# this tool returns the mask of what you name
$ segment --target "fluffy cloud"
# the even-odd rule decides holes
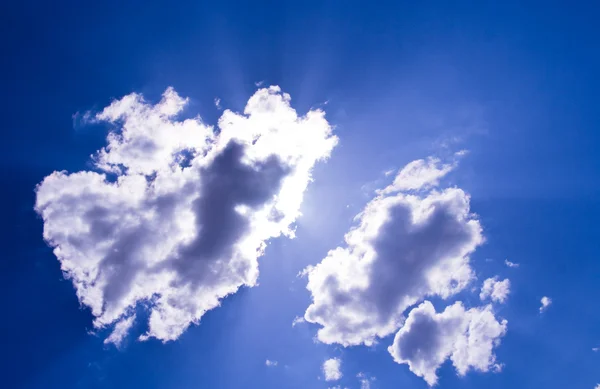
[[[489,278],[484,281],[480,294],[480,298],[482,301],[489,298],[493,301],[502,303],[506,300],[510,292],[510,282],[508,278],[502,281],[498,281],[497,276],[493,278]]]
[[[490,306],[466,310],[460,301],[448,307],[441,313],[437,313],[430,301],[426,301],[410,312],[406,321],[395,337],[393,344],[388,349],[396,362],[402,364],[407,364],[412,372],[421,377],[431,386],[437,383],[437,370],[446,359],[450,358],[459,375],[465,375],[471,368],[480,371],[498,370],[502,367],[497,364],[493,350],[506,331],[506,321],[497,321]]]
[[[187,102],[171,88],[167,89],[158,104],[149,104],[141,95],[132,94],[115,101],[95,116],[94,120],[109,123],[114,127],[107,137],[107,145],[93,156],[94,170],[73,173],[55,172],[38,184],[35,209],[44,220],[44,238],[51,245],[65,275],[74,284],[79,301],[92,311],[95,327],[102,328],[118,323],[107,341],[119,343],[132,323],[135,306],[142,302],[150,309],[148,331],[140,339],[152,337],[165,341],[176,339],[192,323],[197,323],[205,312],[219,305],[221,299],[244,286],[254,286],[258,276],[258,261],[269,239],[284,235],[293,237],[293,226],[315,163],[328,157],[337,141],[321,110],[313,110],[300,117],[290,105],[290,97],[277,87],[259,89],[248,101],[243,114],[225,110],[218,122],[218,131],[196,118],[184,120],[177,119]]]
[[[323,364],[322,368],[324,376],[326,381],[334,381],[338,380],[342,378],[341,365],[341,360],[338,358],[333,358],[326,360]]]
[[[359,223],[345,235],[346,246],[333,249],[317,266],[307,268],[304,273],[308,278],[308,288],[312,296],[312,303],[305,312],[306,321],[319,324],[318,339],[327,344],[338,343],[345,346],[363,344],[368,345],[396,331],[403,322],[403,311],[429,296],[448,297],[464,289],[474,276],[468,257],[483,241],[481,226],[475,215],[470,213],[469,196],[459,188],[436,189],[440,179],[457,164],[442,164],[439,160],[431,158],[412,162],[399,172],[391,185],[380,191],[357,217]]]
[[[541,305],[539,309],[540,313],[544,312],[552,303],[552,299],[546,296],[543,296],[541,300]]]
[[[511,268],[518,268],[520,265],[517,263],[512,262],[507,259],[505,261],[505,265]]]
[[[278,361],[271,360],[267,359],[265,363],[266,366],[269,367],[274,367],[278,365]]]
[[[346,346],[363,344],[368,345],[397,331],[393,344],[387,349],[397,363],[408,364],[411,371],[422,377],[432,386],[437,380],[436,371],[445,360],[451,359],[458,373],[462,376],[472,369],[484,371],[501,369],[492,351],[506,331],[507,321],[497,321],[490,305],[466,310],[459,301],[438,314],[431,303],[426,301],[410,312],[405,320],[404,311],[431,295],[446,299],[464,289],[474,277],[469,256],[483,242],[482,229],[476,216],[470,212],[470,197],[460,188],[437,189],[442,178],[456,167],[456,162],[444,165],[436,158],[411,162],[399,172],[391,185],[377,192],[376,196],[357,217],[358,224],[345,235],[346,245],[330,251],[320,263],[303,271],[308,278],[308,288],[312,296],[312,303],[305,312],[306,321],[320,325],[317,336],[320,341],[328,344],[337,343]],[[498,281],[494,278],[484,282],[482,298],[490,298],[495,301],[504,301],[509,291],[509,280]]]

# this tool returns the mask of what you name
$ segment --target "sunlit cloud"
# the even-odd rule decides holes
[[[144,340],[152,337],[165,341],[177,339],[190,324],[199,322],[204,313],[218,306],[224,297],[235,292],[242,286],[255,286],[258,275],[258,258],[264,253],[267,240],[281,236],[293,237],[295,223],[314,164],[327,158],[337,142],[322,110],[312,110],[300,117],[290,105],[291,98],[277,86],[258,90],[248,101],[243,114],[225,110],[219,120],[217,129],[203,122],[200,117],[179,120],[178,115],[189,102],[172,88],[167,89],[158,104],[151,104],[141,95],[134,93],[115,101],[93,117],[95,121],[108,123],[112,126],[106,146],[93,155],[93,170],[72,173],[55,171],[37,186],[35,209],[44,220],[44,239],[51,245],[65,275],[74,285],[81,304],[89,308],[94,316],[94,326],[99,329],[115,325],[113,332],[105,341],[119,344],[131,326],[136,306],[142,302],[149,308],[148,330],[139,339]]]

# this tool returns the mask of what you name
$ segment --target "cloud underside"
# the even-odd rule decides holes
[[[412,162],[399,172],[392,184],[378,192],[357,217],[357,225],[345,235],[346,245],[333,249],[318,265],[307,268],[304,273],[308,278],[307,288],[312,295],[312,303],[305,312],[305,321],[320,325],[317,335],[318,340],[326,344],[357,345],[370,345],[396,332],[396,341],[389,350],[398,363],[407,363],[412,371],[423,377],[430,383],[434,382],[435,370],[446,358],[451,357],[460,373],[466,372],[468,365],[482,371],[491,368],[495,364],[491,346],[488,353],[473,348],[456,346],[464,340],[478,339],[475,335],[470,337],[468,327],[481,314],[502,328],[491,342],[492,347],[504,332],[505,323],[495,321],[491,306],[464,310],[460,304],[447,311],[456,314],[462,312],[460,323],[453,324],[453,331],[447,332],[443,319],[451,313],[441,313],[439,328],[421,328],[421,322],[416,319],[421,310],[426,310],[435,322],[439,317],[429,311],[429,303],[411,311],[407,316],[415,319],[405,321],[405,311],[426,298],[436,296],[444,300],[463,290],[475,278],[470,263],[470,256],[483,241],[482,229],[476,216],[470,212],[470,198],[464,191],[456,187],[438,189],[439,181],[457,166],[456,162],[445,164],[434,158]],[[424,331],[444,338],[444,344],[452,343],[461,350],[449,352],[437,345],[427,345],[427,337],[420,336]],[[421,348],[421,343],[432,351],[424,354],[414,353]],[[501,290],[494,296],[500,298]]]
[[[51,245],[65,275],[73,282],[80,302],[91,309],[97,329],[115,325],[107,342],[120,343],[132,324],[136,307],[142,302],[149,310],[148,330],[140,339],[153,337],[166,341],[178,338],[191,323],[197,323],[205,312],[218,306],[221,299],[244,286],[254,286],[258,276],[258,261],[269,239],[284,235],[293,237],[293,226],[315,163],[328,157],[337,141],[322,111],[314,110],[300,117],[290,105],[290,97],[275,87],[259,89],[249,100],[242,115],[226,109],[219,120],[217,131],[197,118],[182,120],[176,119],[188,102],[171,88],[167,89],[159,103],[152,105],[135,93],[115,101],[94,117],[94,121],[110,123],[113,127],[107,138],[107,146],[93,155],[94,170],[73,173],[55,172],[47,177],[37,187],[36,210],[44,220],[44,239]]]

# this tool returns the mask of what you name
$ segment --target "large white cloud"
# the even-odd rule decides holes
[[[74,284],[80,302],[91,308],[97,329],[117,324],[107,341],[119,343],[132,323],[136,305],[144,301],[150,308],[148,331],[139,338],[155,337],[164,341],[176,339],[192,323],[197,323],[205,312],[219,305],[221,299],[244,285],[255,286],[258,274],[258,260],[266,246],[266,240],[282,235],[293,236],[293,226],[315,163],[328,157],[337,141],[321,110],[313,110],[300,117],[290,105],[290,97],[277,87],[259,89],[248,101],[243,114],[225,110],[218,123],[218,131],[202,122],[200,118],[178,120],[177,116],[188,103],[171,88],[167,89],[159,103],[154,105],[145,101],[141,95],[132,94],[115,101],[96,116],[94,120],[108,122],[114,126],[107,139],[108,145],[93,156],[95,170],[72,173],[55,172],[44,179],[37,188],[36,210],[44,220],[44,239],[52,246],[64,273]]]
[[[459,375],[465,375],[471,368],[479,371],[498,370],[502,367],[497,364],[493,349],[498,345],[500,338],[506,333],[507,320],[497,321],[490,305],[483,307],[466,310],[460,301],[448,307],[442,313],[437,313],[430,301],[426,301],[410,312],[406,321],[396,335],[393,344],[387,349],[397,363],[408,364],[410,370],[417,375],[424,378],[429,385],[435,385],[438,379],[436,372],[445,360],[450,358]]]
[[[446,298],[464,289],[474,276],[469,263],[469,256],[483,240],[481,225],[474,214],[470,213],[468,194],[459,188],[435,189],[439,182],[456,164],[442,164],[438,159],[413,161],[400,171],[392,184],[380,191],[357,217],[359,224],[345,235],[346,246],[334,249],[317,265],[305,270],[313,302],[304,313],[306,321],[319,324],[318,339],[327,344],[338,343],[345,346],[363,344],[368,345],[396,331],[403,322],[403,311],[427,297],[435,295]]]

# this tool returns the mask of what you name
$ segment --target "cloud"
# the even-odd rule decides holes
[[[278,361],[274,361],[267,359],[265,363],[267,367],[274,367],[278,365]]]
[[[135,322],[136,316],[134,313],[133,315],[126,317],[119,321],[117,323],[114,327],[110,335],[104,340],[104,344],[108,344],[111,343],[117,346],[120,346],[122,342]]]
[[[446,308],[442,313],[437,313],[430,301],[426,301],[410,312],[406,321],[395,337],[393,344],[388,349],[396,362],[402,364],[408,364],[410,370],[418,376],[422,377],[431,386],[435,385],[438,379],[436,371],[447,359],[451,360],[459,375],[464,375],[471,369],[485,372],[491,370],[499,370],[502,366],[497,364],[493,350],[499,343],[499,339],[506,333],[507,320],[497,321],[490,305],[478,308],[465,309],[460,301]]]
[[[510,280],[506,279],[502,281],[498,281],[496,276],[493,278],[489,278],[484,281],[481,291],[479,296],[482,301],[489,298],[493,301],[504,303],[508,296],[510,292]]]
[[[294,327],[299,324],[301,324],[305,322],[305,319],[302,317],[297,316],[293,319],[292,323],[292,327]]]
[[[368,377],[367,374],[363,373],[364,372],[359,372],[356,377],[359,379],[360,385],[360,389],[370,389],[371,387],[371,382],[376,380],[376,378],[374,377]]]
[[[341,360],[338,358],[333,358],[326,360],[323,364],[322,368],[324,376],[326,381],[334,381],[338,380],[342,378],[341,365]]]
[[[413,161],[406,165],[397,175],[393,183],[383,191],[386,193],[401,191],[423,189],[427,189],[438,185],[440,180],[455,168],[455,164],[441,164],[439,159],[430,157],[426,160],[421,159]]]
[[[333,249],[317,266],[307,268],[304,273],[308,278],[307,288],[312,296],[312,303],[305,312],[306,321],[320,325],[317,335],[319,341],[329,344],[336,343],[346,346],[362,344],[371,345],[378,339],[395,332],[403,322],[403,311],[429,296],[449,297],[464,289],[473,278],[469,255],[483,242],[482,229],[476,216],[470,213],[468,195],[460,188],[435,189],[441,178],[457,164],[442,164],[438,159],[431,159],[412,162],[399,172],[393,183],[378,194],[357,217],[359,224],[345,235],[346,246]]]
[[[337,142],[322,110],[312,110],[300,117],[290,105],[290,96],[274,86],[258,90],[248,101],[243,114],[225,110],[218,121],[218,132],[199,118],[178,120],[177,116],[188,103],[171,88],[166,90],[158,104],[150,104],[141,95],[133,93],[115,101],[95,116],[95,120],[110,123],[113,127],[107,138],[107,145],[93,156],[94,170],[71,173],[55,172],[38,184],[35,209],[44,220],[44,239],[52,246],[66,277],[72,281],[81,304],[88,306],[95,317],[94,326],[99,329],[114,325],[126,328],[136,306],[142,302],[149,310],[148,332],[139,339],[154,337],[165,342],[178,338],[190,324],[199,322],[204,313],[218,306],[224,297],[235,292],[242,286],[255,286],[258,275],[258,259],[264,251],[268,240],[282,235],[294,237],[294,225],[314,164],[327,158]],[[120,331],[116,331],[107,341],[120,340]]]
[[[505,261],[505,265],[511,268],[518,268],[520,265],[521,264],[515,263],[512,262],[507,259]]]
[[[541,306],[539,309],[540,313],[541,313],[547,310],[547,309],[552,303],[552,299],[546,296],[545,296],[541,298]]]

